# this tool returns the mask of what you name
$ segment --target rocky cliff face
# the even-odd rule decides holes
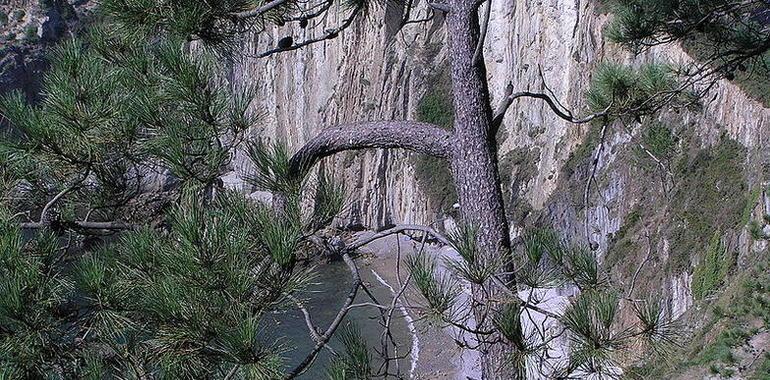
[[[443,32],[438,23],[426,23],[408,28],[402,33],[396,33],[396,26],[402,14],[392,5],[387,5],[374,14],[353,24],[351,33],[342,33],[339,38],[316,44],[297,51],[277,55],[267,59],[246,58],[234,64],[230,73],[233,83],[255,86],[258,91],[256,109],[264,115],[264,125],[255,135],[285,141],[295,150],[325,127],[351,121],[413,118],[417,104],[429,87],[434,70],[443,63],[442,48]],[[349,209],[349,219],[354,223],[375,227],[403,221],[423,221],[434,218],[417,185],[407,155],[402,152],[371,151],[339,155],[325,162],[323,169],[347,177],[353,201]],[[296,41],[314,37],[312,30],[320,31],[334,27],[343,21],[344,14],[336,13],[324,20],[322,26],[305,30],[289,26],[274,29],[272,33],[260,34],[244,42],[243,49],[247,55],[256,55],[271,48],[283,36],[292,34]],[[238,170],[249,170],[239,165]]]
[[[770,110],[745,94],[733,83],[723,82],[714,88],[698,110],[664,114],[659,118],[629,125],[611,124],[603,135],[599,126],[569,124],[554,116],[543,102],[519,99],[507,113],[500,139],[500,159],[514,236],[522,226],[539,223],[554,226],[573,240],[593,247],[610,275],[611,280],[634,290],[632,296],[663,294],[673,315],[680,317],[715,287],[703,279],[703,265],[711,265],[705,254],[717,244],[725,250],[731,276],[753,266],[768,246],[756,230],[768,229],[770,162]],[[257,109],[267,114],[263,128],[257,134],[287,141],[294,150],[324,127],[356,120],[416,118],[421,102],[440,86],[442,68],[446,65],[440,16],[427,23],[409,25],[399,32],[396,27],[402,11],[389,4],[365,20],[359,20],[340,38],[266,59],[246,58],[233,65],[230,74],[233,83],[255,85],[259,90]],[[603,60],[637,63],[651,60],[684,63],[692,59],[678,47],[658,48],[637,57],[605,41],[602,32],[609,17],[594,0],[495,0],[484,51],[494,100],[500,98],[509,82],[514,90],[551,91],[568,107],[578,113],[585,109],[584,98],[592,73]],[[348,219],[373,229],[395,222],[437,223],[445,215],[426,194],[410,153],[393,151],[371,151],[338,156],[325,162],[322,169],[344,176],[354,185]],[[287,25],[243,42],[244,53],[255,55],[269,48],[280,37],[291,34],[296,41],[313,36],[311,32]],[[343,15],[326,19],[321,30],[338,25]],[[241,161],[238,170],[248,170],[248,162]]]
[[[44,56],[44,50],[82,26],[82,19],[88,15],[95,5],[88,0],[81,0],[69,2],[64,0],[11,0],[0,3],[0,94],[16,90],[23,91],[31,100],[38,96],[41,76],[47,66]]]
[[[600,125],[571,125],[556,117],[542,102],[520,99],[508,111],[500,136],[501,171],[514,236],[525,226],[536,224],[552,225],[578,243],[591,245],[614,282],[634,290],[629,297],[661,294],[673,315],[693,318],[703,325],[701,299],[713,296],[714,288],[725,284],[729,288],[766,259],[770,232],[770,110],[744,93],[735,83],[722,82],[705,98],[701,108],[628,125],[613,124],[603,133]],[[291,24],[245,38],[241,46],[245,57],[229,64],[227,74],[234,86],[253,86],[257,91],[256,111],[264,115],[261,126],[253,131],[254,137],[285,141],[295,150],[325,127],[349,121],[420,118],[425,100],[447,97],[443,89],[446,60],[441,15],[428,22],[397,28],[404,12],[393,2],[385,3],[338,38],[263,59],[254,58],[288,34],[301,41],[342,23],[345,12],[331,13],[318,27],[303,29]],[[585,110],[584,96],[593,72],[603,60],[638,63],[653,60],[683,63],[692,59],[677,47],[659,48],[636,57],[605,41],[602,31],[610,16],[602,12],[597,0],[495,0],[484,52],[494,100],[498,101],[510,82],[515,90],[550,91],[577,114]],[[376,229],[394,223],[442,224],[454,201],[450,193],[436,195],[434,190],[450,181],[436,165],[419,165],[420,158],[403,151],[366,151],[338,155],[325,161],[320,169],[346,178],[352,200],[345,215],[346,222]],[[88,12],[88,1],[52,1],[53,8],[41,8],[42,1],[14,0],[0,9],[8,18],[0,30],[0,89],[24,88],[33,96],[36,78],[44,66],[36,41],[47,45],[68,32],[76,18]],[[248,161],[240,155],[227,181],[250,193],[237,174],[249,170]],[[412,14],[413,19],[424,18],[426,14]],[[446,108],[451,98],[437,104]],[[717,279],[703,275],[717,272]],[[708,252],[726,252],[715,257]]]

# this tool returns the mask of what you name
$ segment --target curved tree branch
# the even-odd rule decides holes
[[[336,38],[340,35],[340,33],[350,27],[355,19],[363,10],[363,6],[359,6],[354,8],[350,15],[336,28],[327,30],[321,36],[303,41],[292,45],[288,47],[278,47],[264,52],[258,55],[258,58],[263,58],[278,53],[296,50],[315,43]]]
[[[316,344],[300,364],[290,371],[283,379],[288,380],[293,379],[304,373],[315,360],[318,354],[321,350],[329,341],[348,313],[358,292],[362,285],[362,283],[358,269],[352,258],[347,254],[343,254],[343,260],[350,270],[352,279],[352,284],[347,297],[334,319],[326,330],[321,334],[317,338]]]
[[[50,224],[50,219],[49,221],[48,214],[49,210],[67,194],[77,189],[90,174],[90,167],[88,167],[83,175],[79,178],[74,181],[67,187],[55,195],[43,208],[40,215],[40,224]]]
[[[525,91],[512,93],[512,87],[509,85],[506,95],[495,114],[492,125],[495,130],[500,126],[504,118],[506,112],[512,104],[514,100],[525,97],[539,99],[545,101],[551,110],[560,118],[571,123],[578,124],[582,124],[590,122],[596,119],[607,115],[611,106],[601,112],[595,113],[582,118],[578,118],[573,115],[571,111],[564,109],[548,94]]]
[[[84,230],[136,230],[141,228],[140,225],[121,222],[120,221],[110,222],[99,222],[77,221],[60,221],[62,227]],[[20,223],[19,227],[23,229],[39,229],[48,227],[51,223],[39,222],[30,222],[26,223]]]
[[[452,137],[451,133],[432,124],[410,121],[381,121],[379,122],[363,122],[340,125],[323,130],[296,153],[292,158],[290,164],[290,172],[292,176],[301,178],[321,159],[342,151],[375,148],[401,148],[441,158],[447,158],[450,154]]]

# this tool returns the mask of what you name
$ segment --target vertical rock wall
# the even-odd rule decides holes
[[[429,77],[447,63],[443,51],[444,34],[439,15],[433,22],[411,25],[397,32],[397,22],[402,12],[392,4],[371,11],[370,17],[355,22],[350,31],[333,40],[265,59],[247,58],[234,64],[230,76],[235,84],[256,86],[259,101],[255,108],[265,115],[264,124],[254,135],[287,141],[294,150],[323,128],[339,123],[361,120],[415,118],[416,106],[431,86]],[[501,136],[501,158],[526,153],[527,160],[515,160],[502,168],[513,183],[504,183],[511,206],[529,211],[518,214],[512,225],[532,223],[534,218],[553,225],[575,240],[593,245],[601,259],[631,212],[645,199],[651,198],[665,209],[667,197],[640,190],[640,174],[627,154],[639,143],[640,126],[610,126],[594,172],[591,163],[598,148],[585,145],[592,129],[591,125],[571,125],[556,117],[541,101],[521,98],[508,110]],[[580,114],[585,112],[584,96],[592,74],[602,60],[636,63],[653,60],[683,63],[691,59],[677,47],[658,48],[637,58],[604,40],[602,33],[609,17],[599,11],[594,0],[494,0],[485,51],[493,99],[498,100],[510,82],[514,90],[552,91],[566,107]],[[437,217],[437,210],[430,210],[416,180],[406,151],[369,151],[339,155],[325,163],[324,169],[346,177],[352,188],[348,218],[372,229],[398,222],[432,223]],[[747,166],[770,162],[768,150],[770,111],[746,96],[733,83],[720,83],[711,93],[702,111],[673,117],[677,124],[686,125],[703,148],[715,145],[724,134],[747,148]],[[313,36],[312,31],[288,24],[244,41],[243,51],[252,56],[270,48],[282,36],[292,35],[296,42]],[[663,290],[672,298],[672,307],[678,314],[691,304],[687,268],[669,273]],[[665,266],[665,249],[669,242],[663,237],[654,241],[652,265]],[[768,178],[759,170],[748,170],[750,186],[761,186]],[[344,11],[328,17],[319,30],[335,27],[344,17]],[[639,247],[628,252],[629,260],[640,264],[647,250]],[[240,160],[237,170],[248,170],[248,161]],[[585,205],[588,178],[593,178]],[[576,161],[576,154],[588,155]]]

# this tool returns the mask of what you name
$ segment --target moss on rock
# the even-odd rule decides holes
[[[744,208],[749,197],[744,167],[746,149],[736,141],[724,137],[718,145],[709,149],[702,149],[692,156],[686,156],[680,159],[675,169],[675,175],[679,181],[670,204],[670,218],[671,222],[669,235],[672,243],[671,250],[674,268],[686,269],[691,262],[690,255],[704,252],[708,244],[708,239],[716,230],[726,230],[739,227]]]
[[[427,197],[431,208],[443,212],[449,212],[453,204],[457,202],[457,196],[448,162],[438,158],[420,154],[413,154],[411,160],[415,172],[415,176],[420,189]],[[431,123],[451,131],[454,122],[453,103],[448,72],[444,72],[438,74],[432,86],[418,104],[416,117],[420,121]]]

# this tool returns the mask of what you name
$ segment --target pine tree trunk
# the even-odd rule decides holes
[[[486,252],[492,254],[506,254],[510,247],[507,223],[504,212],[503,199],[497,165],[497,151],[495,135],[491,135],[492,110],[490,104],[485,70],[483,62],[473,65],[473,55],[478,39],[478,18],[475,11],[471,8],[466,10],[454,10],[447,17],[447,29],[449,36],[449,59],[451,67],[455,115],[455,139],[450,161],[464,221],[479,229],[479,243]],[[464,1],[457,6],[473,6]]]
[[[456,188],[460,203],[463,222],[477,229],[477,242],[483,254],[489,257],[508,256],[510,251],[510,241],[498,170],[496,138],[493,134],[492,122],[493,114],[490,104],[489,93],[483,59],[473,63],[474,52],[479,39],[478,16],[473,1],[457,0],[452,4],[452,9],[446,20],[449,43],[449,58],[452,76],[455,118],[455,137],[454,148],[450,160]],[[485,379],[513,379],[504,364],[505,347],[498,345],[482,345],[482,370]],[[477,304],[488,304],[492,301],[484,297],[494,297],[494,290],[486,295],[478,289],[474,289],[473,296]],[[482,319],[481,310],[474,310],[478,321]],[[486,325],[491,319],[487,316]]]
[[[292,159],[290,172],[300,178],[321,158],[346,150],[377,148],[402,148],[445,159],[450,163],[461,208],[462,222],[477,229],[477,243],[484,256],[497,258],[510,256],[510,243],[497,164],[497,147],[492,124],[493,118],[483,59],[474,64],[474,54],[479,38],[479,20],[476,10],[478,5],[475,0],[449,0],[446,22],[448,36],[455,118],[454,132],[450,134],[438,127],[423,123],[403,121],[362,122],[327,128],[296,153]],[[485,379],[513,379],[512,372],[504,370],[505,347],[500,344],[482,344],[483,375]],[[474,305],[491,305],[497,294],[490,283],[485,292],[475,289],[473,297]],[[482,308],[474,308],[479,322]],[[487,316],[482,326],[490,324],[491,316]]]

